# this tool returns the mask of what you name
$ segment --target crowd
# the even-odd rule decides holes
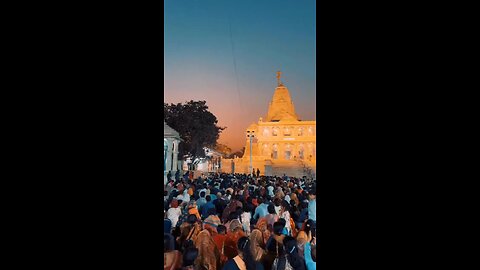
[[[291,269],[302,270],[316,269],[317,256],[316,225],[316,185],[314,179],[287,177],[275,177],[240,174],[210,174],[194,179],[192,172],[182,175],[169,173],[164,193],[164,270],[188,269],[227,270],[287,270]]]

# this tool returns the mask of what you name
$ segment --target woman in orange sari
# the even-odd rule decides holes
[[[255,226],[255,228],[261,231],[263,235],[263,240],[265,244],[269,238],[271,237],[271,232],[269,229],[268,224],[268,220],[264,217],[258,220]]]
[[[215,270],[220,270],[221,267],[220,262],[220,253],[212,238],[210,234],[207,230],[202,230],[197,236],[194,242],[195,246],[198,250],[198,256],[195,260],[194,264],[196,269]]]
[[[246,236],[245,232],[243,230],[242,223],[241,225],[240,221],[235,219],[231,221],[230,225],[225,242],[224,252],[228,259],[232,259],[236,256],[238,255],[237,244],[238,240],[242,237]]]

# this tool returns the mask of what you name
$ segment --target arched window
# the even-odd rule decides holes
[[[285,127],[284,132],[284,136],[291,136],[291,129],[289,127]]]
[[[285,156],[285,160],[290,160],[291,158],[291,146],[290,144],[286,144],[285,149],[285,153],[284,151]]]
[[[304,158],[304,145],[302,144],[300,144],[298,149],[299,151],[298,150],[299,156],[299,158],[303,160]]]
[[[265,127],[263,130],[263,136],[267,137],[268,135],[269,137],[269,132],[270,134],[269,129],[270,128]]]
[[[276,127],[272,128],[272,136],[278,136],[278,129],[279,128]]]
[[[304,127],[300,127],[298,130],[298,136],[303,136],[304,129],[302,128]]]
[[[267,156],[268,156],[269,151],[268,144],[264,143],[266,144],[263,144],[262,151],[262,155]]]
[[[271,155],[274,160],[278,159],[278,145],[276,144],[274,144],[273,147],[272,155]]]

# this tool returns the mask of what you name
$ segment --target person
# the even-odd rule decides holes
[[[284,200],[283,200],[281,204],[280,218],[283,218],[285,221],[286,222],[285,227],[287,231],[288,236],[289,235],[292,233],[291,220],[291,216],[289,210],[290,210],[290,206],[288,202]]]
[[[266,244],[267,255],[265,256],[264,265],[265,269],[267,270],[271,270],[272,268],[273,263],[276,258],[282,257],[285,253],[283,247],[283,241],[286,236],[282,233],[284,228],[284,225],[279,221],[274,223],[273,229],[273,233],[274,233],[268,240]]]
[[[182,223],[182,225],[180,225],[180,234],[177,238],[177,242],[180,247],[181,245],[183,249],[184,249],[190,246],[190,241],[194,241],[200,232],[201,230],[201,226],[198,221],[196,216],[192,214],[187,217],[187,218],[186,222]]]
[[[244,205],[243,210],[238,210],[241,212],[240,215],[240,219],[242,223],[243,229],[248,237],[250,233],[251,217],[250,208],[248,204],[246,203],[244,203]]]
[[[302,228],[304,224],[308,219],[308,202],[303,202],[302,201],[300,209],[301,207],[299,218],[298,216],[297,224],[296,224],[298,228]]]
[[[292,269],[299,270],[306,270],[305,262],[303,258],[299,254],[297,248],[297,244],[295,238],[290,236],[286,236],[283,241],[284,251],[286,256],[279,257],[273,264],[272,269],[277,270],[281,270],[286,269],[287,263],[291,266]]]
[[[220,253],[212,238],[210,234],[207,230],[202,230],[198,235],[194,241],[194,245],[198,250],[198,256],[195,260],[194,264],[197,269],[202,269],[215,270],[221,268],[220,261]]]
[[[224,225],[218,225],[217,230],[217,234],[213,236],[213,240],[218,250],[219,250],[221,259],[220,259],[222,266],[228,259],[229,258],[225,256],[225,245],[227,229],[226,228]]]
[[[297,242],[298,251],[301,257],[304,257],[304,252],[306,243],[310,242],[309,241],[307,234],[306,235],[305,231],[299,231],[299,232],[296,238]]]
[[[187,210],[188,208],[188,213],[191,215],[195,215],[198,220],[201,220],[201,215],[200,217],[199,211],[196,205],[196,203],[195,201],[191,201],[188,203]]]
[[[279,217],[277,214],[277,213],[273,204],[269,204],[267,208],[269,214],[265,216],[269,225],[273,227],[273,224],[278,221]]]
[[[175,180],[178,181],[179,181],[180,173],[178,169],[175,173]]]
[[[250,247],[251,247],[249,237],[242,237],[238,240],[237,245],[238,251],[238,255],[232,259],[228,260],[222,270],[264,270],[263,266],[260,262],[256,262],[253,257]]]
[[[200,197],[196,202],[198,210],[201,210],[202,206],[206,204],[207,202],[205,196],[206,196],[206,192],[205,190],[201,190],[199,195]]]
[[[173,199],[167,212],[167,218],[171,221],[171,225],[172,227],[176,227],[177,223],[179,218],[182,213],[181,209],[178,206],[178,200],[174,199]]]
[[[260,204],[256,207],[255,212],[255,213],[253,217],[253,218],[257,220],[260,218],[265,217],[268,213],[268,204],[264,203],[262,198],[261,197],[257,199],[257,202]]]
[[[259,178],[260,172],[260,171],[257,167],[257,178]]]
[[[229,230],[227,233],[227,238],[226,236],[224,251],[226,256],[230,259],[231,259],[238,255],[238,252],[236,246],[237,243],[239,238],[246,236],[244,232],[243,231],[242,226],[239,220],[237,219],[233,219],[235,220],[232,220],[229,226]]]
[[[212,195],[207,195],[206,198],[206,203],[201,210],[201,215],[203,219],[207,218],[209,215],[209,211],[211,211],[211,209],[215,210],[215,206],[212,201],[211,196]]]
[[[309,199],[308,206],[308,219],[310,219],[314,221],[315,224],[316,222],[316,195],[312,189],[308,194],[308,201]]]
[[[249,237],[251,245],[251,249],[253,257],[256,262],[260,262],[263,263],[263,260],[266,254],[265,245],[265,244],[262,232],[258,229],[253,229]]]
[[[208,210],[208,216],[203,222],[204,229],[206,229],[210,231],[212,235],[213,236],[217,234],[218,232],[218,226],[222,225],[221,224],[221,222],[214,208]]]
[[[316,262],[313,257],[317,257],[315,256],[314,256],[316,252],[316,238],[314,237],[312,237],[312,241],[310,242],[306,242],[304,250],[304,256],[307,270],[316,270]]]
[[[171,180],[172,178],[172,173],[170,170],[167,174],[167,180]]]
[[[181,268],[182,264],[182,253],[177,250],[175,250],[174,241],[174,239],[172,235],[168,233],[164,233],[164,270],[175,270]]]
[[[182,270],[194,270],[194,262],[195,260],[198,256],[198,249],[194,247],[190,247],[185,251],[183,255],[183,259]]]
[[[257,229],[262,233],[263,237],[263,243],[267,243],[267,242],[271,235],[271,231],[272,230],[273,231],[273,227],[269,226],[272,228],[271,230],[270,231],[268,223],[265,217],[264,218],[260,218],[256,224],[255,225],[255,229]]]

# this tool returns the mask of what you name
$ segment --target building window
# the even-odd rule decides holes
[[[278,155],[277,150],[273,150],[272,155],[272,159],[276,160],[278,157]]]
[[[308,130],[309,136],[313,136],[313,127],[309,127]]]
[[[291,132],[290,128],[286,127],[284,131],[284,136],[291,136]]]
[[[277,136],[278,134],[278,129],[277,128],[273,128],[272,131],[272,136]]]
[[[268,128],[264,128],[263,131],[263,136],[267,137],[268,135],[269,137],[269,129]]]
[[[286,160],[290,160],[291,155],[291,151],[287,150],[286,152],[285,150],[285,158]]]
[[[298,136],[303,136],[303,128],[299,128],[298,131]]]

